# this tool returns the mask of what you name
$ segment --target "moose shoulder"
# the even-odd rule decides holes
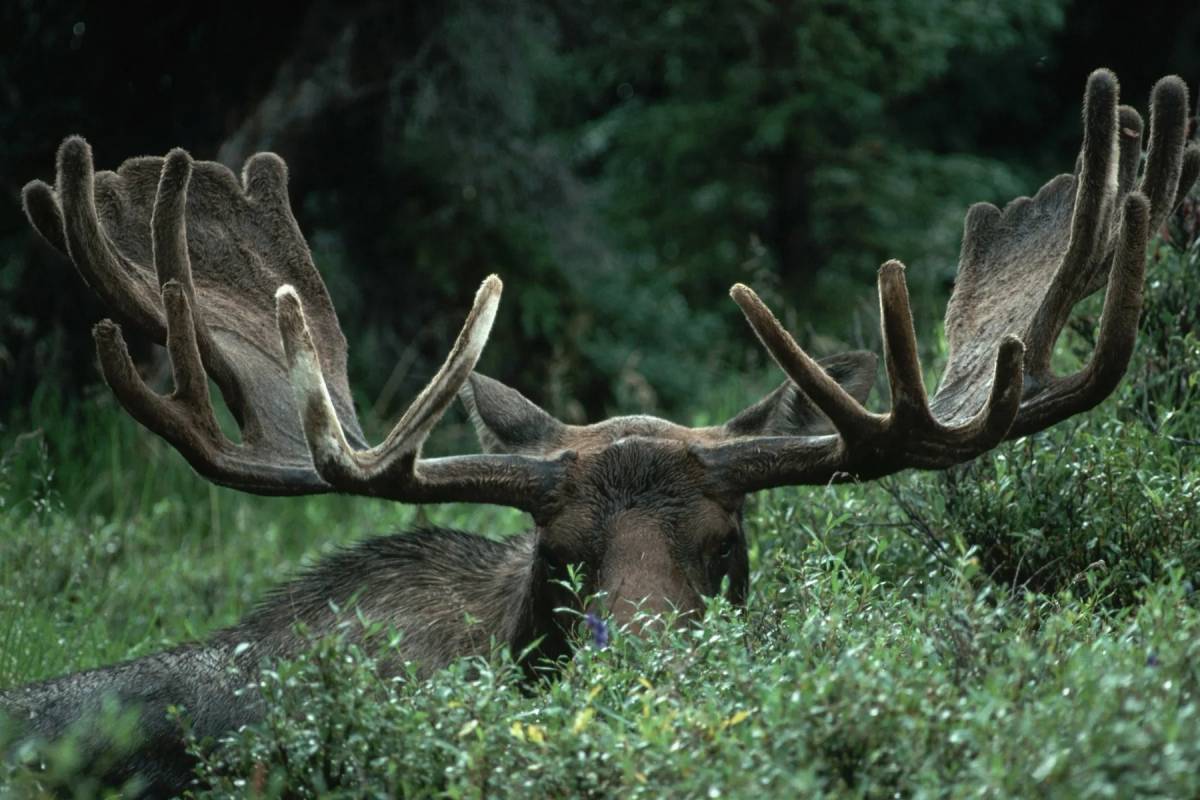
[[[879,415],[864,406],[878,365],[871,353],[849,353],[818,362],[803,351],[753,291],[737,284],[730,293],[787,379],[779,388],[722,425],[693,429],[649,416],[618,417],[583,426],[563,424],[512,388],[473,372],[497,313],[502,287],[496,276],[485,279],[448,358],[380,445],[368,446],[356,416],[346,376],[347,346],[328,295],[289,207],[285,164],[271,153],[252,156],[239,178],[220,164],[193,161],[184,151],[128,161],[115,172],[94,172],[89,145],[73,136],[59,150],[56,186],[33,181],[24,191],[26,212],[37,232],[71,258],[81,275],[128,328],[167,347],[176,388],[164,397],[145,386],[128,354],[121,327],[105,319],[94,330],[103,375],[129,414],[174,446],[203,477],[222,485],[269,496],[340,492],[413,503],[490,502],[530,513],[533,529],[503,542],[439,529],[369,540],[333,556],[273,593],[241,623],[201,644],[4,693],[0,705],[34,734],[51,738],[110,698],[140,707],[146,741],[109,770],[112,777],[141,773],[158,792],[178,791],[190,774],[177,727],[163,713],[168,704],[185,707],[199,736],[215,735],[261,717],[261,707],[237,691],[262,664],[300,652],[299,626],[318,634],[336,625],[339,607],[404,632],[397,648],[383,655],[385,671],[414,660],[428,670],[500,642],[550,658],[568,654],[568,637],[556,611],[577,602],[559,586],[570,565],[584,565],[584,596],[600,596],[617,623],[636,631],[635,609],[675,613],[685,623],[703,612],[703,598],[725,590],[735,604],[745,600],[749,577],[741,510],[746,494],[772,487],[870,479],[910,468],[940,469],[972,459],[1010,438],[1035,432],[1095,406],[1119,384],[1137,333],[1147,241],[1200,173],[1200,148],[1185,148],[1187,89],[1177,77],[1160,80],[1152,96],[1148,153],[1142,170],[1142,117],[1119,102],[1116,77],[1100,69],[1087,81],[1082,148],[1075,173],[1061,175],[1004,209],[979,203],[967,213],[958,277],[944,320],[950,359],[932,397],[925,390],[902,264],[890,260],[879,272],[880,310],[891,411]],[[1075,304],[1103,287],[1106,293],[1095,351],[1082,371],[1062,377],[1050,371],[1052,349]],[[482,446],[482,454],[425,459],[421,445],[456,396],[465,404]],[[239,442],[228,440],[216,422],[207,389],[214,380],[241,428]],[[105,747],[99,730],[90,746]]]

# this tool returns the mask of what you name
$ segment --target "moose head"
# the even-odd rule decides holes
[[[502,287],[496,276],[485,279],[448,358],[380,445],[368,446],[355,413],[346,376],[347,348],[331,301],[289,207],[286,166],[271,153],[252,156],[239,179],[219,163],[195,162],[183,151],[128,161],[115,172],[93,172],[91,149],[78,137],[60,147],[56,188],[35,181],[24,191],[28,217],[44,238],[67,255],[116,316],[169,351],[176,389],[158,396],[140,379],[117,323],[102,320],[94,329],[103,375],[129,414],[175,447],[202,476],[224,486],[271,496],[339,492],[413,503],[494,503],[528,512],[536,525],[517,559],[497,566],[526,584],[548,581],[573,563],[585,564],[590,590],[603,592],[611,612],[624,623],[637,607],[695,616],[723,584],[735,603],[747,593],[748,565],[740,512],[747,494],[774,487],[872,479],[909,468],[941,469],[973,459],[1009,438],[1027,435],[1094,407],[1118,385],[1130,358],[1137,330],[1147,243],[1200,171],[1200,148],[1185,149],[1188,90],[1178,78],[1162,79],[1153,92],[1148,154],[1142,164],[1142,117],[1119,104],[1116,77],[1099,69],[1086,84],[1083,145],[1074,174],[1061,175],[1003,209],[978,203],[967,214],[958,275],[944,320],[950,358],[936,392],[926,393],[902,264],[889,260],[877,280],[891,411],[876,414],[864,406],[877,367],[874,354],[853,352],[818,362],[803,351],[751,288],[736,284],[730,294],[787,379],[779,388],[722,425],[692,429],[650,416],[618,417],[583,426],[563,424],[512,388],[473,372],[497,313]],[[1052,349],[1075,304],[1102,287],[1106,293],[1094,353],[1081,371],[1061,377],[1051,370]],[[482,443],[483,454],[426,459],[421,445],[457,395],[465,405]],[[218,427],[208,393],[211,377],[239,423],[240,441],[230,441]]]

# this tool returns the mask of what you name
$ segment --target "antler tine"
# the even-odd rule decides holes
[[[173,434],[175,430],[184,428],[175,408],[163,397],[158,395],[147,386],[136,369],[119,325],[108,319],[104,319],[92,327],[102,374],[124,408],[139,422],[160,436],[167,438],[178,447],[177,436]]]
[[[186,286],[176,279],[171,279],[163,286],[162,295],[167,317],[167,346],[175,390],[172,396],[184,402],[194,411],[196,416],[204,419],[214,434],[220,434],[209,394],[207,375],[203,366],[197,339],[197,332],[191,299]]]
[[[259,436],[259,421],[245,399],[242,380],[215,345],[203,315],[198,311],[191,262],[188,252],[186,215],[187,197],[193,174],[193,161],[189,153],[181,148],[175,148],[168,153],[163,162],[150,217],[151,241],[155,274],[161,288],[174,281],[187,296],[190,311],[188,321],[201,360],[195,363],[203,386],[204,404],[208,407],[207,374],[211,374],[221,388],[225,401],[242,429],[244,441]],[[169,341],[171,334],[169,321],[167,335]]]
[[[899,441],[905,438],[914,445],[924,439],[927,447],[945,452],[954,452],[954,459],[964,459],[990,449],[1002,440],[1014,421],[1019,408],[1023,379],[1024,346],[1016,336],[1005,336],[998,348],[988,400],[975,416],[960,425],[946,425],[936,420],[930,408],[925,387],[903,264],[895,259],[885,263],[878,273],[883,341],[893,407],[887,419],[887,427]],[[934,463],[940,464],[945,459],[938,457]]]
[[[878,271],[878,284],[884,354],[892,399],[892,413],[900,425],[929,427],[934,424],[928,404],[906,283],[904,265],[896,260],[889,260]]]
[[[163,162],[151,216],[153,258],[167,319],[167,344],[176,388],[172,397],[187,406],[195,418],[201,420],[209,434],[219,437],[216,441],[226,441],[217,424],[209,396],[207,375],[202,362],[200,335],[202,331],[194,310],[194,292],[190,261],[188,254],[185,215],[186,199],[192,173],[192,159],[185,151],[177,148],[171,151]]]
[[[1082,289],[1092,278],[1091,272],[1100,260],[1095,257],[1104,244],[1100,239],[1117,190],[1120,164],[1117,157],[1118,87],[1116,77],[1108,69],[1098,69],[1089,76],[1084,103],[1084,136],[1080,159],[1081,165],[1067,251],[1051,282],[1026,341],[1026,371],[1037,380],[1047,375],[1054,344],[1065,323],[1067,313]]]
[[[303,431],[317,472],[324,478],[334,484],[355,478],[353,468],[357,468],[355,456],[346,439],[345,434],[334,410],[313,339],[305,319],[300,299],[293,286],[286,284],[279,287],[276,293],[276,309],[277,321],[297,408],[300,412]]]
[[[1023,393],[1025,352],[1025,346],[1018,337],[1010,334],[1003,337],[996,356],[992,382],[987,401],[983,408],[972,418],[958,427],[948,429],[959,441],[960,447],[973,457],[993,448],[1005,439],[1010,432],[1019,413]]]
[[[112,245],[101,226],[95,202],[95,176],[90,145],[79,136],[65,139],[58,152],[58,195],[61,201],[67,252],[87,282],[101,296],[105,303],[142,328],[155,334],[161,343],[165,333],[164,321],[157,308],[159,287],[148,285],[139,279],[140,275]]]
[[[166,318],[166,342],[175,388],[171,395],[163,398],[146,385],[136,370],[119,326],[108,319],[95,326],[94,336],[103,374],[122,404],[138,421],[176,446],[198,471],[220,481],[222,476],[213,467],[221,462],[221,449],[232,446],[217,423],[209,393],[207,375],[202,362],[197,323],[193,310],[193,290],[187,244],[184,210],[192,166],[191,158],[186,152],[176,149],[163,162],[151,216],[152,239],[156,274],[161,284],[161,296]]]
[[[1141,158],[1141,148],[1144,125],[1140,113],[1129,105],[1119,105],[1118,110],[1118,125],[1117,138],[1119,150],[1118,163],[1117,196],[1119,202],[1123,202],[1124,197],[1135,187]]]
[[[192,274],[187,249],[185,214],[186,197],[192,171],[192,159],[186,151],[176,148],[171,151],[164,160],[151,217],[153,257],[157,277],[161,287],[171,280],[178,281],[191,299],[193,292]]]
[[[160,396],[148,387],[138,373],[130,355],[119,325],[109,320],[102,320],[93,330],[98,355],[104,377],[125,408],[142,424],[177,446],[189,457],[211,449],[197,433],[211,438],[224,436],[217,425],[208,392],[207,380],[200,358],[189,299],[179,282],[172,280],[163,289],[163,299],[168,318],[167,348],[176,390],[169,396]]]
[[[1115,389],[1124,373],[1133,352],[1141,313],[1146,262],[1145,253],[1152,230],[1151,223],[1152,204],[1145,195],[1134,191],[1124,202],[1122,225],[1116,254],[1105,295],[1097,343],[1085,371],[1094,391],[1103,398]]]
[[[1150,230],[1155,233],[1160,229],[1173,208],[1179,190],[1184,158],[1184,144],[1187,133],[1188,101],[1186,84],[1179,77],[1171,75],[1159,80],[1152,91],[1149,142],[1145,171],[1139,189],[1150,201]]]
[[[1087,263],[1098,246],[1106,216],[1103,211],[1109,207],[1118,187],[1120,167],[1118,125],[1120,114],[1118,108],[1119,85],[1116,76],[1108,69],[1097,69],[1089,77],[1085,92],[1084,109],[1084,137],[1081,153],[1082,167],[1080,173],[1075,213],[1071,225],[1071,243],[1064,261],[1072,271]]]
[[[487,277],[478,289],[470,311],[448,357],[428,384],[411,404],[380,447],[383,459],[392,460],[399,453],[417,449],[440,419],[472,372],[487,342],[499,306],[503,285],[499,277],[493,274]]]
[[[498,307],[502,286],[500,279],[493,274],[483,282],[457,340],[448,357],[429,384],[416,398],[383,442],[375,448],[356,452],[349,446],[332,404],[299,296],[290,285],[281,286],[276,295],[278,324],[306,437],[318,472],[336,488],[375,494],[393,492],[416,481],[415,467],[421,446],[474,368],[488,337]]]
[[[1057,380],[1055,385],[1027,400],[1010,435],[1017,436],[1038,431],[1060,420],[1089,409],[1105,398],[1118,385],[1132,355],[1140,315],[1146,262],[1145,253],[1150,235],[1151,202],[1139,192],[1131,192],[1125,200],[1118,248],[1106,290],[1097,344],[1088,365],[1074,375]]]
[[[830,420],[843,439],[849,442],[865,437],[881,429],[885,417],[871,413],[835,381],[799,346],[766,305],[753,290],[739,282],[730,289],[730,296],[739,306],[759,339],[783,371],[816,405]]]
[[[41,180],[32,180],[22,190],[23,207],[27,217],[37,232],[53,247],[63,254],[67,254],[64,226],[63,214],[51,187]]]

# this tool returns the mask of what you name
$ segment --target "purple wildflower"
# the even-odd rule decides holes
[[[610,641],[610,634],[608,625],[597,613],[589,611],[584,618],[591,634],[593,645],[599,649],[603,649],[607,647]]]

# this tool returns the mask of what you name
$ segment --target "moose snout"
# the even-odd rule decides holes
[[[677,628],[698,624],[703,614],[704,606],[699,594],[689,589],[683,596],[669,597],[660,592],[648,594],[617,592],[608,596],[605,603],[614,625],[622,631],[635,636],[641,636],[657,627],[661,627],[669,621]]]
[[[677,557],[671,550],[669,538],[653,516],[637,510],[628,510],[617,517],[611,529],[611,538],[602,564],[599,583],[607,610],[618,627],[635,635],[641,634],[660,621],[673,619],[678,626],[693,623],[702,616],[704,604],[700,593],[694,589]]]

